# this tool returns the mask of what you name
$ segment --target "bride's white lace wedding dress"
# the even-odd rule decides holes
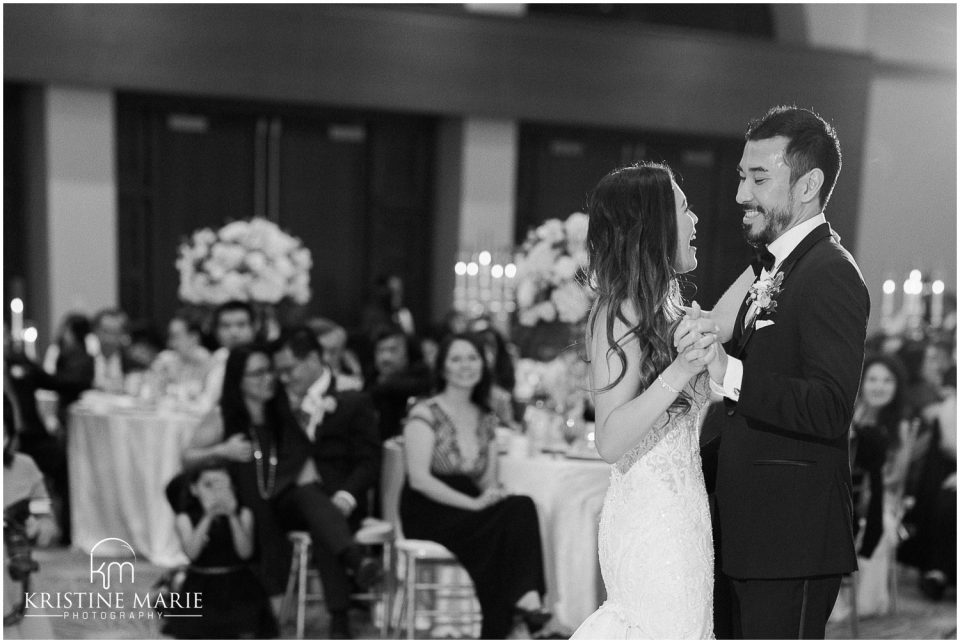
[[[685,414],[663,415],[639,444],[613,465],[610,483],[601,513],[599,535],[599,558],[608,599],[575,632],[573,639],[713,639],[713,551],[710,516],[699,451],[699,417],[707,398],[706,392],[698,386],[686,388],[693,398],[693,407]]]

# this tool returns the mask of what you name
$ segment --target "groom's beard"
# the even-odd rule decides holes
[[[792,218],[791,212],[793,203],[791,197],[785,207],[775,207],[768,209],[758,205],[744,210],[756,210],[763,219],[763,225],[759,231],[754,232],[752,224],[742,224],[742,232],[747,243],[754,247],[767,246],[782,234],[788,228]]]

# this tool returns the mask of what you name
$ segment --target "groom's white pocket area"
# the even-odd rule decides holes
[[[756,331],[766,327],[774,325],[775,322],[772,320],[757,320],[755,327]]]

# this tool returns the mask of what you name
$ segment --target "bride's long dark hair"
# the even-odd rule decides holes
[[[682,302],[675,264],[678,241],[675,199],[672,184],[674,175],[667,165],[656,163],[639,163],[612,171],[599,182],[588,199],[589,226],[587,239],[589,285],[598,295],[588,318],[588,333],[592,336],[599,322],[603,325],[609,347],[606,358],[615,353],[621,365],[619,376],[600,391],[609,390],[620,382],[626,374],[627,360],[622,345],[632,334],[639,343],[641,390],[645,390],[676,356],[672,341],[673,334],[682,316]],[[690,397],[683,392],[670,408],[682,411],[690,409]],[[631,329],[621,337],[614,337],[614,322],[618,319]],[[627,320],[622,309],[626,302],[636,312],[637,320]],[[606,312],[600,320],[600,311]]]

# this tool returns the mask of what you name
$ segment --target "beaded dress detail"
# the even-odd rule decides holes
[[[693,400],[689,412],[664,413],[636,447],[614,464],[600,519],[599,538],[599,559],[608,597],[605,603],[582,624],[572,638],[579,639],[713,639],[713,580],[714,564],[711,522],[699,448],[700,414],[709,397],[705,378],[699,378],[685,389]]]

